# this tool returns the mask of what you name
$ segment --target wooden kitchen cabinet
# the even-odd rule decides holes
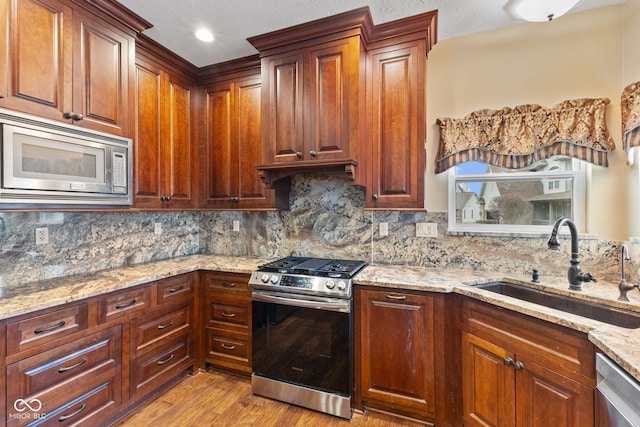
[[[288,206],[288,192],[280,193],[277,200],[274,190],[266,188],[262,182],[255,166],[262,162],[261,123],[261,81],[259,59],[252,57],[231,61],[220,66],[208,67],[204,84],[204,97],[203,120],[205,128],[204,161],[201,165],[203,178],[200,207],[216,209],[273,209],[277,207],[276,200],[280,201],[280,207]]]
[[[134,135],[134,207],[149,209],[187,209],[196,207],[198,199],[198,132],[195,123],[197,119],[197,85],[195,77],[190,77],[191,67],[183,61],[167,53],[165,49],[148,39],[141,36],[137,44],[135,74],[136,86],[135,107],[136,127]]]
[[[363,23],[370,18],[367,10],[363,8],[295,27],[248,39],[260,52],[262,60],[262,141],[264,149],[263,164],[259,166],[264,182],[276,186],[275,182],[301,168],[345,175],[356,184],[360,177],[357,167],[362,127],[361,110],[364,100],[363,82],[364,78],[364,46],[361,35]]]
[[[81,338],[61,346],[57,346],[8,364],[6,368],[7,378],[7,405],[9,409],[7,426],[31,425],[36,419],[40,421],[39,425],[99,425],[113,416],[122,408],[121,381],[122,350],[121,345],[121,326],[116,326]],[[29,408],[19,403],[23,401],[30,403]]]
[[[355,292],[356,368],[356,407],[362,406],[380,409],[394,413],[430,422],[435,418],[435,381],[434,312],[434,297],[428,294],[394,290],[378,290],[357,288]]]
[[[201,276],[203,280],[203,297],[204,307],[203,311],[205,320],[203,331],[204,337],[204,361],[217,367],[247,374],[252,372],[251,358],[252,354],[252,305],[250,291],[248,285],[249,275],[224,273],[203,272]]]
[[[72,122],[78,126],[128,137],[132,126],[130,110],[130,97],[133,81],[135,38],[136,31],[141,30],[139,18],[128,14],[123,8],[102,17],[96,15],[101,12],[92,6],[64,0],[22,0],[11,2],[3,2],[0,10],[3,27],[9,30],[0,40],[3,44],[0,53],[6,53],[0,67],[0,106],[52,119]],[[117,14],[123,21],[112,19]]]
[[[465,300],[462,309],[462,392],[464,425],[473,426],[594,426],[595,372],[595,350],[584,334],[484,304]]]
[[[362,153],[370,167],[370,173],[366,186],[366,207],[373,209],[424,209],[424,184],[426,131],[425,96],[426,40],[423,38],[401,44],[396,42],[372,49],[367,52],[367,78],[369,86],[367,97],[369,142],[371,149]]]

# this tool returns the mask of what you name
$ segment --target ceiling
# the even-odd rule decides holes
[[[258,52],[245,39],[255,36],[365,6],[370,8],[374,25],[438,9],[438,41],[451,38],[514,25],[522,23],[507,14],[503,8],[508,0],[288,0],[179,0],[118,0],[126,7],[151,23],[153,27],[143,32],[149,37],[198,67],[214,64],[251,55]],[[571,13],[622,3],[625,0],[581,0]],[[210,43],[200,42],[194,36],[195,28],[203,26],[214,32],[215,41]],[[544,22],[531,25],[545,25]]]

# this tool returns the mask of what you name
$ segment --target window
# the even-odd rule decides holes
[[[589,166],[584,162],[566,157],[554,157],[536,163],[526,168],[518,170],[511,170],[473,161],[461,164],[451,168],[449,172],[449,231],[488,233],[516,233],[535,234],[548,233],[558,217],[563,216],[571,218],[581,232],[583,222],[585,177]]]

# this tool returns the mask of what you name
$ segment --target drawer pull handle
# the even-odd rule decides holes
[[[59,417],[59,422],[62,422],[67,420],[78,415],[79,414],[86,408],[86,404],[82,404],[82,406],[76,411],[68,415],[63,415]]]
[[[223,312],[221,313],[223,317],[228,317],[232,318],[236,316],[236,314],[234,313],[227,313]]]
[[[68,367],[60,368],[58,370],[59,373],[63,373],[78,367],[82,365],[88,361],[86,360],[88,359],[84,358],[82,360],[74,365]]]
[[[223,343],[222,342],[221,346],[223,349],[230,350],[235,350],[236,346],[234,345],[228,346]]]
[[[34,330],[34,334],[39,334],[53,331],[62,327],[67,323],[63,320],[56,324],[48,327],[38,328]]]
[[[125,308],[130,307],[136,304],[136,299],[132,299],[132,300],[126,303],[118,304],[114,307],[117,309],[121,309]]]
[[[174,353],[170,354],[168,358],[164,360],[161,360],[157,362],[157,365],[163,365],[169,362],[174,358]]]
[[[180,286],[172,288],[169,289],[169,293],[174,293],[184,289],[184,285],[180,285]]]
[[[223,283],[222,286],[226,288],[232,288],[236,287],[236,283]]]
[[[387,299],[396,300],[406,300],[406,295],[395,295],[385,294],[385,296]]]
[[[172,319],[168,324],[162,325],[158,325],[157,329],[158,328],[160,330],[168,328],[173,326],[174,325],[174,321]]]

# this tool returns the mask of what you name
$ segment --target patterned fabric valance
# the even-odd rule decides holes
[[[607,153],[615,149],[615,145],[606,127],[605,110],[610,101],[604,97],[597,99],[580,99],[563,101],[552,108],[545,108],[538,105],[525,105],[499,110],[480,110],[473,112],[462,119],[443,118],[436,120],[440,127],[440,143],[436,163],[436,173],[440,173],[455,165],[473,160],[511,169],[518,169],[555,155],[565,155],[584,160],[597,165],[608,166]]]
[[[633,83],[627,86],[622,93],[621,102],[622,120],[623,142],[624,149],[628,151],[631,147],[640,146],[640,80],[639,82]]]

